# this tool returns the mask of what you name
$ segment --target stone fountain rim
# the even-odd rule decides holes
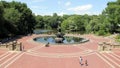
[[[85,43],[89,41],[89,39],[79,36],[71,35],[66,35],[63,37],[68,36],[81,38],[82,38],[86,39],[82,42],[72,43],[66,43],[68,44],[63,43],[59,44],[60,43],[56,44],[58,43],[54,44],[49,44],[52,45],[72,45],[81,44]],[[56,37],[56,35],[46,35],[42,36],[39,36],[33,38],[32,40],[37,43],[38,43],[47,44],[45,43],[35,41],[35,38],[36,38],[49,37],[54,36],[52,37]]]

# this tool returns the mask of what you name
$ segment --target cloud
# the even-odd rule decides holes
[[[71,8],[66,9],[68,10],[77,12],[81,11],[85,11],[90,10],[93,6],[91,4],[87,4],[87,5],[78,6]]]
[[[72,14],[78,14],[82,15],[86,14],[91,15],[99,15],[101,13],[97,11],[93,11],[91,10],[93,6],[92,4],[86,4],[88,5],[83,5],[69,8],[67,8],[67,11],[72,12]]]
[[[98,15],[102,13],[95,11],[97,12],[87,11],[82,11],[80,12],[76,12],[73,14],[78,14],[82,15],[86,14],[91,15]]]
[[[70,6],[71,4],[71,2],[67,2],[66,1],[65,6]]]

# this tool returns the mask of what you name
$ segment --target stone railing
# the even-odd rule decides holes
[[[23,51],[24,49],[24,48],[21,42],[13,41],[12,42],[1,44],[0,43],[0,47],[4,48],[8,48],[9,50],[16,51]]]
[[[103,43],[99,43],[99,45],[98,50],[101,51],[110,51],[114,48],[120,48],[120,44],[118,43],[113,43],[101,42]]]

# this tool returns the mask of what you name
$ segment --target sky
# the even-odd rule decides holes
[[[18,2],[26,3],[27,5],[32,11],[34,13],[37,15],[52,15],[53,13],[57,13],[58,15],[69,14],[67,15],[73,14],[77,14],[81,15],[86,14],[90,15],[97,14],[95,15],[101,14],[101,13],[105,8],[106,7],[108,2],[115,1],[117,0],[14,0],[15,1],[20,1]],[[13,1],[13,0],[5,0],[6,1]]]

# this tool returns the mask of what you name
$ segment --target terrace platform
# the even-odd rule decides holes
[[[23,46],[24,44],[24,48],[25,50],[21,52],[19,51],[10,51],[6,49],[1,48],[0,51],[0,68],[120,68],[120,49],[115,49],[111,51],[107,52],[104,52],[98,51],[99,42],[108,42],[111,40],[108,38],[100,37],[92,35],[75,35],[77,36],[81,36],[90,40],[89,42],[84,43],[80,44],[64,45],[57,45],[59,46],[51,45],[50,43],[50,47],[45,47],[45,44],[36,42],[35,43],[32,39],[39,36],[45,36],[45,34],[40,34],[42,35],[36,35],[26,36],[19,39],[18,40],[20,43],[21,41]],[[79,57],[82,56],[83,60],[83,64],[82,67],[79,63]],[[84,65],[86,59],[88,62],[88,66]]]

